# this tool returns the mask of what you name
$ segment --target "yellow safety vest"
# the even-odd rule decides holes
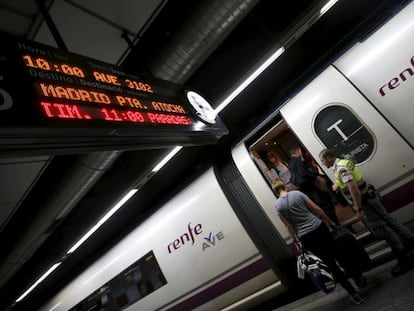
[[[356,181],[358,185],[362,184],[364,182],[362,179],[362,175],[360,171],[353,162],[347,159],[340,159],[337,163],[334,168],[334,178],[336,183],[340,188],[341,189],[346,189],[346,185],[341,179],[339,176],[339,167],[344,167],[348,168],[351,172],[354,180]]]

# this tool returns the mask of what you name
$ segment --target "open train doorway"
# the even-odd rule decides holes
[[[369,235],[369,232],[364,224],[360,220],[356,218],[355,213],[350,203],[342,194],[333,192],[332,187],[332,181],[301,141],[295,134],[284,119],[280,119],[275,125],[265,132],[253,142],[248,147],[250,154],[256,165],[267,182],[270,188],[277,180],[281,180],[287,185],[290,190],[301,190],[295,182],[289,167],[289,164],[294,150],[300,149],[303,161],[307,169],[318,178],[314,183],[324,199],[322,208],[333,218],[340,224],[348,226],[355,234],[359,238],[363,238]]]

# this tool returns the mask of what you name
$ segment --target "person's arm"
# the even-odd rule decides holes
[[[361,193],[357,184],[355,180],[351,180],[346,183],[352,199],[354,206],[356,210],[356,215],[359,217],[363,216],[362,211],[362,204]]]
[[[291,237],[298,252],[301,252],[302,250],[302,246],[291,223],[286,219],[283,215],[279,214],[279,217],[284,225],[285,225]]]
[[[257,151],[252,150],[251,154],[254,160],[261,170],[271,184],[275,182],[276,180],[270,169],[267,165],[261,158],[257,152]]]
[[[288,230],[289,233],[293,241],[298,241],[298,239],[296,235],[295,231],[292,225],[283,215],[279,214],[279,217],[284,225],[285,225]]]
[[[312,199],[308,199],[307,198],[306,203],[310,211],[323,221],[325,223],[329,230],[333,230],[333,229],[335,226],[335,224],[320,207],[311,200]]]

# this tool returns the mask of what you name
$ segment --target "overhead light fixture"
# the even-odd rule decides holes
[[[329,1],[322,7],[320,11],[320,15],[322,15],[326,13],[338,0],[331,0]]]
[[[101,226],[121,207],[139,190],[137,189],[132,189],[119,201],[115,204],[113,208],[98,221],[84,236],[80,239],[68,250],[66,254],[68,255],[72,253],[81,245]],[[177,146],[166,156],[153,168],[152,172],[157,172],[177,153],[184,147],[182,146]]]
[[[236,97],[251,83],[269,66],[276,60],[285,52],[285,47],[283,46],[278,49],[267,59],[246,79],[238,86],[233,90],[233,92],[224,99],[215,110],[216,113],[219,113],[221,111]],[[329,9],[333,7],[338,0],[330,0],[323,6],[319,12],[319,16],[325,14]]]
[[[112,265],[119,259],[125,255],[126,251],[123,252],[117,256],[98,271],[92,276],[82,283],[84,284],[84,285],[88,283],[92,280],[97,276],[99,275],[109,267]]]
[[[137,189],[132,189],[119,201],[115,204],[113,208],[98,221],[92,228],[67,251],[68,255],[72,253],[81,245],[101,226],[121,207],[139,190]],[[157,172],[177,153],[184,147],[182,146],[177,146],[166,156],[153,168],[152,172]]]
[[[56,309],[61,303],[60,302],[55,305],[50,309],[47,311],[52,311]]]
[[[153,168],[152,172],[156,173],[157,172],[180,151],[183,147],[184,146],[177,146],[166,156]]]
[[[237,87],[235,88],[231,94],[227,96],[215,110],[216,113],[219,113],[221,111],[250,84],[266,69],[277,59],[285,52],[285,48],[283,46],[278,49],[268,58],[246,79]]]
[[[100,219],[86,234],[67,251],[67,255],[72,253],[82,244],[103,224],[121,207],[139,190],[137,189],[132,189],[120,200],[115,204],[113,208]]]
[[[36,282],[19,297],[15,300],[16,303],[21,301],[22,300],[36,287],[46,278],[61,264],[61,262],[57,262],[59,263],[56,263],[43,274]]]

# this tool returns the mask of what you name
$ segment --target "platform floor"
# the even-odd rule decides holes
[[[334,291],[329,294],[325,294],[322,292],[318,292],[278,308],[271,310],[276,311],[286,311],[290,310],[301,311],[309,311],[313,310],[320,311],[358,310],[389,311],[387,310],[397,311],[414,310],[414,268],[405,274],[395,278],[391,276],[390,270],[396,263],[395,259],[392,261],[377,267],[364,274],[367,279],[369,285],[365,288],[358,291],[365,301],[360,305],[356,305],[349,301],[346,292],[339,285]]]

